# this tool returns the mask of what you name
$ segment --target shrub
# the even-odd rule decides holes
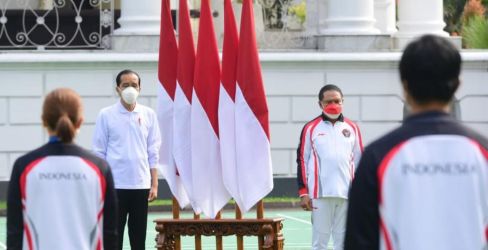
[[[488,21],[486,17],[485,18],[486,9],[483,4],[482,0],[469,0],[464,7],[463,14],[461,18],[462,26],[463,46],[467,48],[480,49],[484,48],[488,48]]]
[[[464,23],[462,32],[463,36],[463,40],[466,48],[479,49],[488,49],[488,19],[483,16],[474,16],[469,19]]]

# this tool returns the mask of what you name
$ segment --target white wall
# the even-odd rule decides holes
[[[400,53],[355,54],[309,53],[261,53],[262,67],[270,114],[273,164],[275,174],[281,176],[294,176],[296,172],[295,157],[299,134],[304,123],[321,113],[317,103],[317,94],[323,83],[333,83],[342,88],[345,96],[345,115],[359,123],[366,144],[388,131],[398,126],[403,118],[403,105],[397,71],[397,63]],[[121,69],[130,68],[139,72],[142,80],[142,94],[139,102],[155,108],[156,104],[157,68],[157,54],[126,54],[95,52],[91,53],[60,53],[52,52],[38,53],[29,53],[4,53],[0,55],[0,180],[8,180],[13,162],[18,156],[43,144],[48,139],[40,123],[42,99],[46,93],[57,87],[69,87],[75,89],[83,98],[85,113],[85,122],[78,137],[78,143],[89,149],[96,116],[101,108],[116,102],[114,78]],[[463,53],[464,62],[462,75],[463,83],[457,95],[460,102],[461,118],[467,124],[488,137],[488,116],[485,111],[488,106],[488,53]]]

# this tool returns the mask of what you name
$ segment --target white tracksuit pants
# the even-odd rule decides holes
[[[334,250],[343,250],[344,246],[344,241],[346,221],[347,211],[347,199],[341,198],[321,198],[317,199],[313,199],[312,204],[313,208],[312,215],[312,229],[313,233],[312,240],[312,250],[326,250],[331,234],[334,242]]]

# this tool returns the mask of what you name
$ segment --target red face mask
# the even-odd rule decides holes
[[[337,119],[342,112],[342,106],[334,103],[331,103],[324,107],[323,110],[324,114],[333,119]]]

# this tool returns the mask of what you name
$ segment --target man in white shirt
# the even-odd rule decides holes
[[[321,114],[305,125],[301,133],[299,146],[297,152],[297,178],[302,208],[307,211],[312,211],[312,226],[313,230],[312,245],[312,250],[326,250],[331,234],[334,242],[334,250],[343,250],[348,193],[351,182],[362,152],[362,141],[360,131],[357,125],[342,114],[343,98],[342,90],[335,85],[330,84],[322,87],[318,94],[319,106],[322,110]]]
[[[159,155],[158,154],[161,143],[159,128],[156,114],[153,110],[136,102],[141,87],[139,74],[131,70],[123,70],[116,76],[116,90],[121,98],[117,103],[101,110],[97,118],[93,141],[93,148],[94,152],[109,163],[112,171],[119,204],[119,248],[122,250],[124,230],[128,218],[128,233],[132,250],[144,250],[145,246],[147,221],[148,201],[153,201],[157,196],[158,184],[157,171]]]

